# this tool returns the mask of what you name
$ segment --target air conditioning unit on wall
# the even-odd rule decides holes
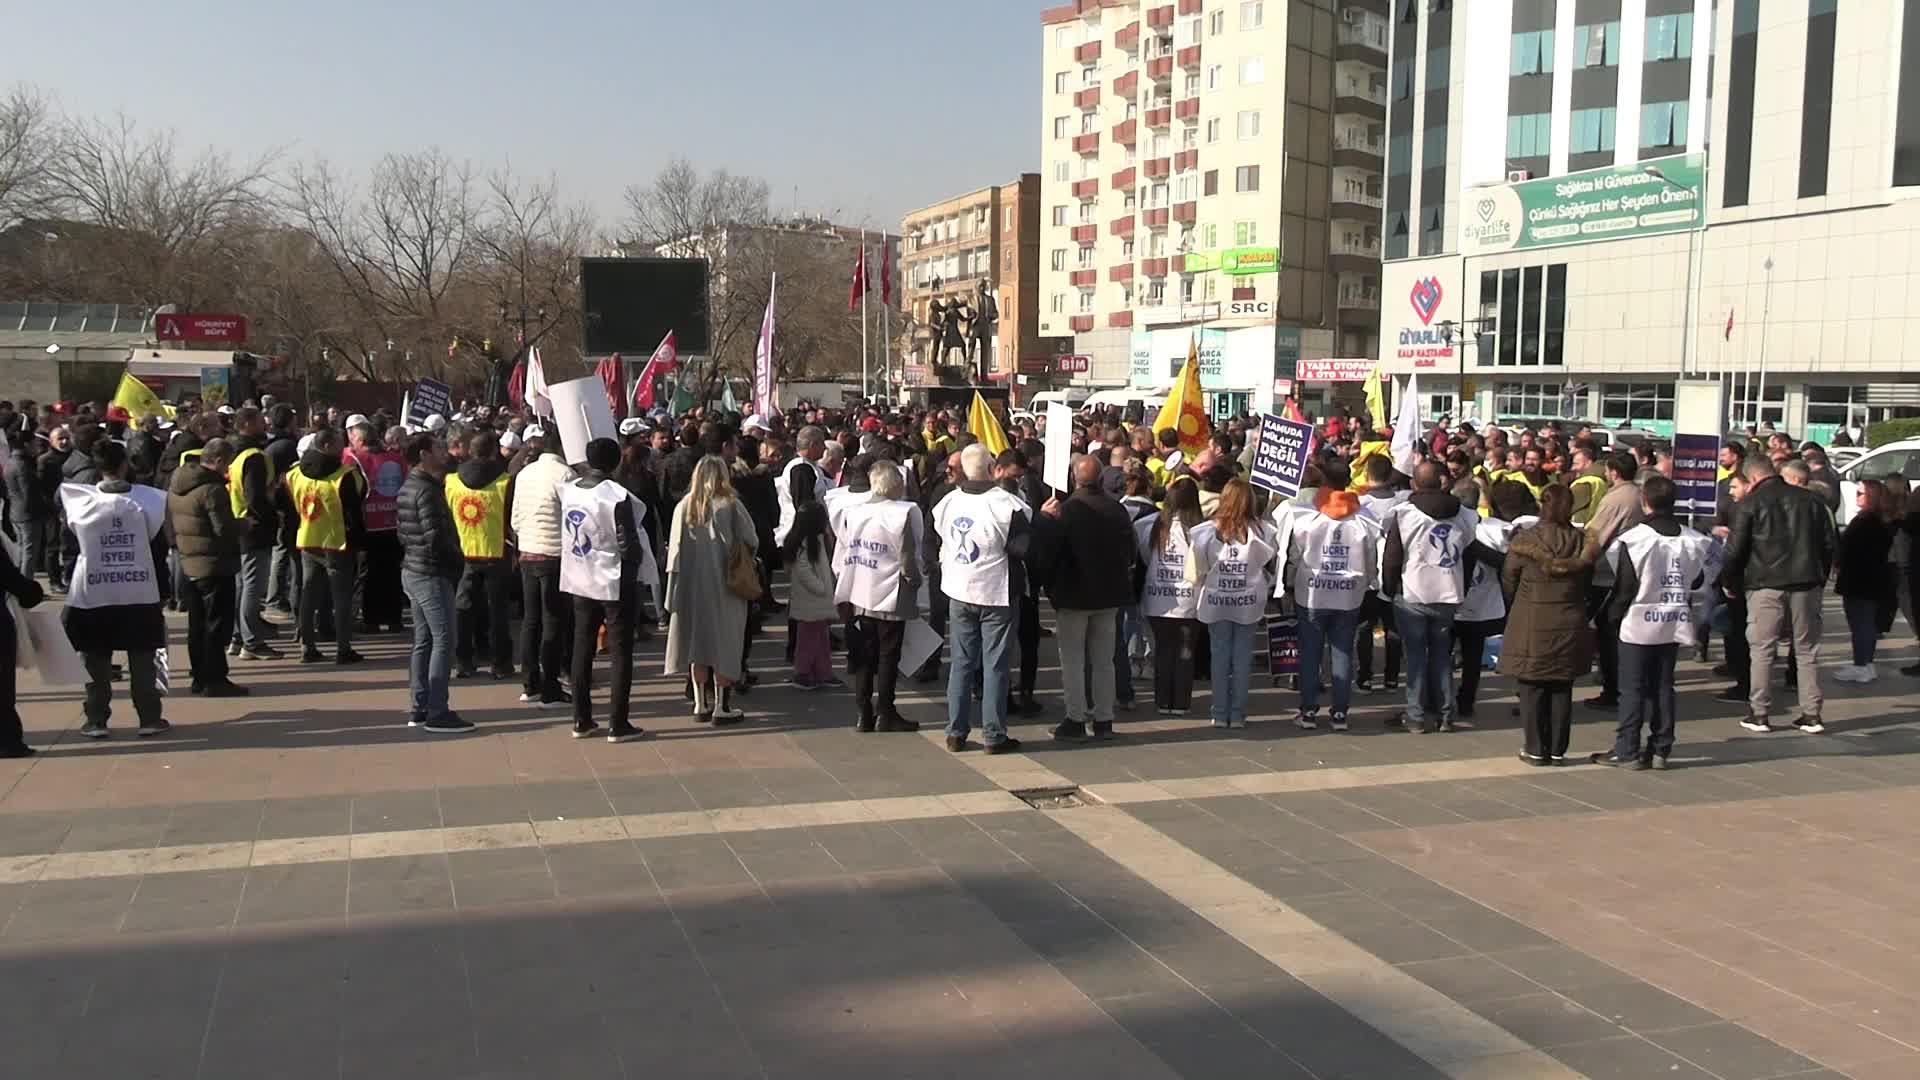
[[[1507,172],[1506,177],[1507,183],[1516,183],[1526,181],[1531,179],[1532,175],[1530,171],[1525,169],[1515,169]]]

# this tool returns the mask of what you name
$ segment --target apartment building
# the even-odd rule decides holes
[[[1004,380],[1023,373],[1037,390],[1050,379],[1054,365],[1038,337],[1040,175],[1027,173],[1008,184],[987,187],[910,212],[902,220],[902,307],[909,325],[899,328],[897,345],[906,362],[907,383],[913,385],[937,381],[935,340],[930,322],[931,305],[937,299],[945,306],[963,300],[977,304],[979,286],[984,283],[995,299],[999,316],[983,368],[964,375],[949,372],[949,378]]]
[[[1073,336],[1075,352],[1091,358],[1082,384],[1164,389],[1197,339],[1204,383],[1216,414],[1272,408],[1276,398],[1292,392],[1300,359],[1373,356],[1377,346],[1387,80],[1387,0],[1079,0],[1044,12],[1039,334]]]
[[[1677,379],[1686,374],[1720,381],[1733,423],[1764,421],[1817,439],[1885,417],[1920,414],[1920,386],[1909,374],[1920,333],[1912,302],[1920,273],[1920,0],[1854,4],[1815,0],[1396,0],[1393,14],[1386,186],[1383,363],[1401,379],[1414,372],[1428,413],[1465,411],[1485,419],[1567,414],[1672,433]]]

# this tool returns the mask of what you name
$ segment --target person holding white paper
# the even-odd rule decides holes
[[[88,675],[81,734],[92,739],[108,738],[113,652],[126,652],[129,690],[139,722],[138,735],[147,736],[168,732],[156,670],[156,652],[166,645],[166,628],[151,545],[164,523],[165,492],[127,482],[127,454],[121,444],[102,438],[93,445],[93,459],[103,479],[97,484],[63,483],[58,491],[68,525],[78,542],[78,557],[63,615],[65,629],[76,650],[82,654]]]

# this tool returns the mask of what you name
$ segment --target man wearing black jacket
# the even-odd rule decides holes
[[[456,734],[472,731],[475,726],[450,709],[449,688],[452,664],[455,588],[464,570],[465,558],[443,487],[449,461],[443,444],[431,432],[418,432],[409,439],[405,452],[411,470],[396,499],[397,531],[403,549],[402,584],[414,611],[413,640],[409,669],[410,705],[408,725],[436,734]]]
[[[1044,546],[1055,552],[1048,589],[1057,614],[1057,635],[1068,716],[1054,730],[1055,738],[1076,739],[1087,737],[1089,721],[1094,738],[1112,738],[1116,688],[1112,661],[1120,609],[1131,601],[1134,551],[1131,519],[1126,509],[1103,487],[1101,461],[1088,454],[1073,462],[1075,489],[1070,497],[1047,512],[1053,524],[1039,527]]]
[[[53,590],[64,592],[68,587],[70,573],[64,562],[58,493],[65,466],[72,452],[72,437],[69,428],[63,425],[51,430],[48,435],[48,448],[35,460],[37,492],[47,508],[46,516],[40,521],[39,557],[43,560],[39,569],[43,569]]]
[[[1772,730],[1769,720],[1772,693],[1771,678],[1775,651],[1782,639],[1790,642],[1797,665],[1801,715],[1794,725],[1807,732],[1825,731],[1820,716],[1824,700],[1817,673],[1823,592],[1837,555],[1838,539],[1832,516],[1816,493],[1781,481],[1769,459],[1754,455],[1742,465],[1749,486],[1733,514],[1723,573],[1729,589],[1746,594],[1748,619],[1746,630],[1750,654],[1749,714],[1741,726],[1758,733]]]
[[[1017,691],[1018,699],[1009,711],[1021,716],[1035,716],[1044,712],[1044,708],[1034,697],[1039,657],[1041,634],[1039,599],[1043,575],[1031,561],[1026,566],[1026,587],[1022,589],[1018,601],[1016,635],[1020,656]],[[1025,440],[1018,449],[1001,455],[1002,483],[1025,500],[1036,513],[1053,495],[1035,463],[1044,461],[1044,445],[1038,440]]]
[[[257,408],[243,407],[235,412],[235,435],[231,441],[232,455],[228,471],[227,484],[235,520],[240,527],[237,611],[230,654],[254,660],[279,658],[280,654],[268,642],[274,630],[263,618],[271,559],[279,528],[271,460],[264,452],[267,445],[264,420]]]
[[[279,525],[274,544],[270,573],[269,603],[282,613],[291,613],[298,608],[299,569],[294,537],[298,519],[279,484],[275,484],[273,491]],[[274,477],[283,477],[296,466],[299,457],[295,411],[288,405],[275,405],[271,414],[271,432],[265,450]]]

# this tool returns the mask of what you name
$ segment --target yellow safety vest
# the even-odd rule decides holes
[[[203,456],[203,449],[197,448],[183,451],[179,457],[178,462],[181,466],[198,461]]]
[[[245,466],[249,459],[255,456],[264,457],[263,451],[258,448],[248,448],[237,454],[228,467],[228,489],[233,516],[238,520],[250,516],[242,481]],[[270,459],[265,459],[268,486],[273,483],[273,467]]]
[[[1356,492],[1365,490],[1369,485],[1365,468],[1367,461],[1374,456],[1384,456],[1391,452],[1390,442],[1377,440],[1362,443],[1357,454],[1349,461],[1350,481],[1348,490]]]
[[[294,546],[304,550],[343,551],[347,549],[346,523],[341,488],[350,470],[343,464],[327,477],[316,480],[297,468],[289,472],[285,481],[291,500],[299,516]]]
[[[1574,478],[1569,485],[1569,490],[1577,494],[1583,486],[1587,489],[1586,502],[1571,514],[1571,521],[1577,525],[1585,525],[1594,515],[1607,492],[1608,482],[1602,476],[1582,475]]]
[[[465,557],[471,559],[499,559],[504,557],[506,490],[511,478],[504,472],[486,487],[476,489],[467,487],[455,473],[449,473],[444,483],[446,496]]]
[[[1724,481],[1733,475],[1733,470],[1722,465],[1717,467],[1717,481]]]

